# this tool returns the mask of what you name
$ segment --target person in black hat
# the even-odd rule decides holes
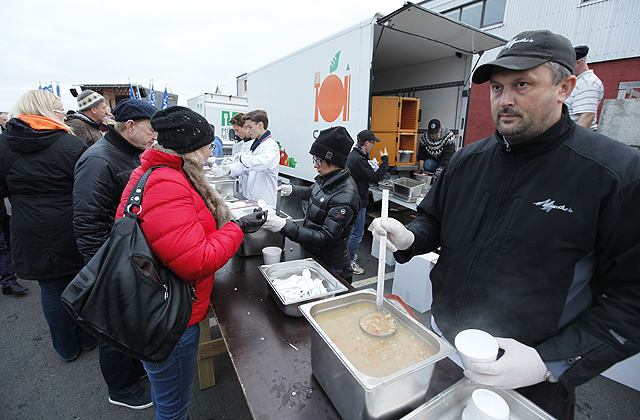
[[[604,87],[602,82],[587,65],[587,56],[590,49],[585,44],[574,48],[576,55],[576,60],[574,74],[577,78],[576,86],[569,97],[565,102],[568,108],[571,117],[577,124],[595,131],[597,130],[597,113],[598,107],[603,98],[604,92]]]
[[[318,173],[314,184],[308,187],[286,184],[276,188],[276,192],[281,191],[283,196],[295,195],[308,202],[308,207],[302,226],[278,216],[272,211],[268,211],[267,220],[263,228],[273,232],[279,232],[291,240],[300,243],[303,248],[314,255],[350,284],[353,276],[348,249],[348,241],[355,221],[360,209],[360,200],[358,190],[349,170],[346,166],[348,156],[353,145],[353,140],[345,128],[340,126],[321,131],[310,150],[314,167]]]
[[[564,103],[575,86],[575,50],[568,39],[548,31],[527,31],[514,36],[493,61],[480,65],[473,75],[474,83],[490,83],[491,112],[497,129],[494,135],[461,148],[450,161],[437,182],[418,206],[416,218],[406,226],[396,220],[374,220],[374,240],[386,234],[388,247],[399,264],[417,256],[440,248],[439,260],[429,275],[434,296],[431,311],[433,328],[452,343],[460,331],[472,328],[483,330],[494,336],[505,353],[494,363],[472,363],[464,373],[472,381],[501,389],[515,389],[558,419],[574,419],[575,389],[616,363],[640,352],[640,219],[637,215],[640,204],[640,153],[626,145],[575,124]]]
[[[369,183],[377,183],[383,179],[388,172],[389,166],[389,158],[386,148],[380,151],[380,157],[382,162],[375,167],[369,159],[371,150],[380,141],[371,130],[362,130],[357,136],[356,146],[353,148],[348,156],[346,165],[350,170],[357,187],[361,203],[361,207],[356,219],[348,244],[351,267],[354,273],[359,275],[364,274],[364,269],[358,264],[356,251],[363,237],[365,224],[366,210],[369,199]]]
[[[428,125],[427,131],[420,140],[417,157],[418,162],[419,172],[435,173],[437,178],[446,166],[455,152],[455,145],[456,135],[447,127],[442,126],[438,119],[432,119]]]
[[[73,193],[73,225],[78,249],[86,263],[90,260],[108,238],[115,220],[116,212],[123,191],[133,170],[140,165],[140,154],[153,144],[157,136],[156,131],[151,127],[150,120],[156,112],[156,108],[146,102],[137,99],[127,98],[118,103],[114,110],[115,126],[109,126],[109,131],[84,153],[75,165]],[[150,391],[140,385],[140,376],[145,374],[142,362],[116,350],[100,341],[99,346],[99,361],[102,374],[108,389],[108,399],[110,403],[134,409],[150,408],[153,404]]]
[[[157,133],[157,144],[142,153],[140,166],[134,170],[123,192],[116,216],[121,218],[130,193],[137,181],[152,167],[162,165],[151,172],[147,180],[139,213],[140,227],[157,259],[179,277],[192,285],[195,294],[187,327],[171,354],[165,361],[158,363],[143,362],[151,384],[156,419],[187,419],[191,398],[198,353],[199,324],[207,315],[216,271],[226,264],[239,248],[245,234],[257,231],[264,222],[265,212],[256,212],[233,221],[230,211],[221,196],[211,187],[204,174],[204,164],[211,155],[214,134],[210,124],[204,117],[189,108],[173,106],[156,112],[151,119],[151,126]]]

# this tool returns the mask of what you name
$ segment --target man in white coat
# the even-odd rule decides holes
[[[234,177],[242,177],[243,179],[240,192],[245,198],[256,201],[263,199],[268,206],[276,207],[276,197],[275,190],[277,186],[277,180],[280,154],[278,145],[268,129],[268,120],[267,113],[262,110],[254,110],[244,115],[243,119],[250,137],[254,139],[246,153],[240,152],[237,161],[223,166],[223,171]]]

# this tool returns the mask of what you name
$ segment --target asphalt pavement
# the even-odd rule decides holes
[[[40,291],[37,281],[20,281],[30,289],[26,296],[0,296],[0,420],[37,419],[56,420],[79,419],[93,420],[110,419],[135,420],[149,420],[155,418],[154,409],[134,410],[113,405],[108,402],[107,389],[99,369],[97,349],[82,353],[74,362],[64,362],[53,349],[49,332],[40,305]],[[194,388],[194,394],[189,414],[191,420],[223,419],[248,420],[252,418],[234,369],[227,352],[214,357],[216,386],[203,390],[199,390],[197,373]],[[640,393],[605,377],[600,376],[577,388],[576,420],[596,420],[603,419],[629,420],[640,418]],[[358,289],[375,288],[377,269],[377,259],[371,255],[371,234],[367,232],[358,250],[359,260],[366,274],[354,276],[354,284]],[[385,283],[385,293],[391,293],[394,266],[386,266],[388,279]],[[211,317],[212,338],[220,338],[220,331]],[[415,311],[422,322],[428,325],[429,312],[421,313]],[[299,217],[294,209],[282,208],[294,217]],[[149,382],[145,379],[142,386],[149,387]]]

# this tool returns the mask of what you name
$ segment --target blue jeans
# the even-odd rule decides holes
[[[350,236],[348,246],[349,256],[351,260],[353,260],[358,247],[362,239],[364,234],[364,230],[366,214],[366,207],[362,207],[359,212],[357,218]]]
[[[82,349],[94,348],[98,341],[98,339],[79,326],[63,306],[61,300],[61,294],[74,277],[49,280],[38,280],[41,290],[41,304],[45,318],[49,326],[53,347],[65,361],[70,361],[76,358]]]
[[[188,419],[188,411],[192,396],[192,392],[197,359],[200,331],[197,323],[186,329],[167,360],[160,363],[142,362],[147,373],[151,384],[152,399],[156,413],[156,420],[181,420]]]
[[[428,159],[424,161],[423,168],[426,172],[430,172],[431,173],[435,172],[438,167],[439,167],[439,163],[433,159],[432,158],[428,158]]]

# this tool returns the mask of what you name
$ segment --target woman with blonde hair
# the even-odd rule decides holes
[[[141,154],[141,166],[134,170],[124,191],[115,217],[122,217],[127,200],[134,185],[150,168],[158,166],[148,177],[138,215],[141,220],[140,226],[155,256],[182,280],[187,281],[195,288],[196,299],[192,302],[191,317],[187,327],[168,359],[160,363],[143,362],[151,384],[152,397],[157,419],[183,420],[188,417],[188,409],[191,401],[199,338],[199,323],[207,316],[215,272],[226,264],[239,248],[244,234],[257,231],[265,220],[265,213],[260,211],[234,221],[224,201],[206,180],[203,167],[207,159],[212,156],[213,132],[206,119],[189,108],[174,106],[156,112],[149,122],[157,134],[157,144]]]
[[[41,305],[50,330],[53,347],[65,361],[74,360],[83,349],[89,350],[97,346],[97,339],[82,329],[65,310],[60,301],[61,293],[85,264],[77,248],[72,226],[74,165],[87,148],[86,143],[69,132],[69,128],[64,124],[65,116],[62,101],[54,94],[41,90],[31,90],[22,95],[11,114],[16,116],[8,121],[7,128],[0,136],[0,198],[8,197],[12,208],[12,215],[10,225],[12,254],[17,276],[21,279],[38,281],[41,291]]]

